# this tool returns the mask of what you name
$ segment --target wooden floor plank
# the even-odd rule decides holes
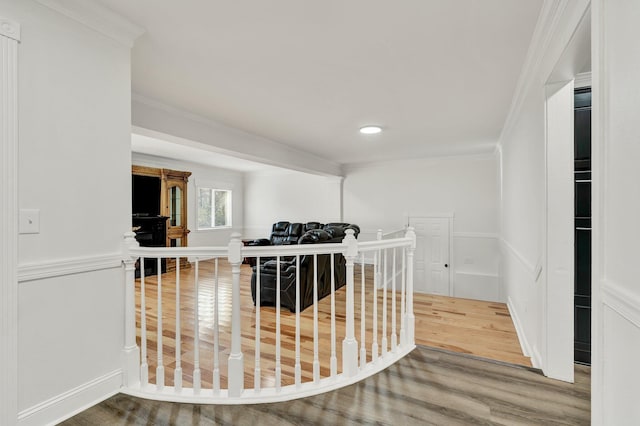
[[[281,403],[233,406],[180,404],[146,400],[124,395],[117,395],[63,422],[66,426],[107,425],[176,425],[252,424],[269,425],[334,424],[431,425],[461,425],[480,424],[503,425],[588,425],[590,421],[590,367],[576,366],[574,385],[546,378],[533,369],[484,360],[476,357],[420,346],[416,350],[385,370],[356,384],[338,390],[315,396]]]
[[[522,355],[515,330],[505,304],[422,294],[414,294],[414,302],[416,343],[522,365],[530,365],[529,359]],[[184,385],[190,387],[194,368],[194,324],[196,300],[198,304],[200,359],[203,387],[211,387],[213,374],[214,280],[214,261],[201,261],[199,265],[199,290],[196,298],[194,282],[195,268],[182,269],[180,275],[181,351]],[[165,367],[165,385],[173,386],[173,370],[176,366],[176,275],[172,272],[162,275],[163,351],[163,363]],[[242,349],[245,363],[245,386],[252,387],[255,356],[255,308],[252,302],[250,288],[251,268],[242,264],[241,279]],[[219,357],[222,388],[226,387],[227,360],[230,350],[231,318],[231,276],[228,262],[220,260],[218,278],[219,291],[220,351]],[[275,379],[275,307],[261,307],[261,386],[273,386]],[[157,351],[157,277],[153,276],[145,279],[147,331],[147,343],[150,382],[154,383]],[[283,385],[293,384],[293,367],[295,359],[295,315],[283,307],[281,315],[282,373]],[[313,345],[313,305],[300,313],[302,381],[312,381]],[[318,303],[319,337],[320,341],[319,356],[322,377],[329,375],[331,314],[331,297],[326,297]],[[373,296],[373,272],[371,266],[365,269],[366,294],[365,313],[367,360],[371,359]],[[340,350],[344,337],[345,287],[336,291],[336,340],[338,365],[341,372]],[[356,339],[361,343],[360,314],[361,310],[361,281],[360,268],[355,268]],[[378,291],[378,345],[382,343],[382,291]],[[387,294],[388,336],[392,332],[391,316],[391,290]],[[397,322],[396,333],[399,340],[400,328],[400,291],[396,293]],[[138,343],[140,346],[140,284],[139,279],[136,286],[138,305]]]

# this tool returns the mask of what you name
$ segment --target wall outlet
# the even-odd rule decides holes
[[[41,231],[39,229],[40,209],[21,209],[19,217],[19,234],[37,234]]]

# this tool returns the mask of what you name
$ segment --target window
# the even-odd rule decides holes
[[[198,229],[208,229],[224,227],[231,227],[231,210],[232,190],[225,190],[206,188],[198,188]]]

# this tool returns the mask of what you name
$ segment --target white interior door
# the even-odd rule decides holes
[[[416,236],[415,270],[414,291],[419,292],[451,296],[449,265],[450,241],[450,218],[426,218],[410,218],[409,225],[415,228]]]

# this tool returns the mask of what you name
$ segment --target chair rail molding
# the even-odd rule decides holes
[[[18,109],[18,47],[20,39],[20,24],[4,18],[0,17],[0,101],[0,171],[0,191],[2,198],[0,209],[0,332],[2,338],[0,346],[0,424],[11,425],[16,423],[18,406],[17,395],[17,354],[18,288],[17,284],[18,220]]]
[[[19,265],[17,278],[19,283],[30,281],[50,278],[74,274],[92,272],[107,269],[120,268],[122,260],[122,253],[114,253],[95,256],[85,257],[80,257],[28,264]]]
[[[610,280],[605,280],[605,281],[601,289],[602,299],[602,303],[618,313],[620,315],[637,327],[640,328],[640,296],[629,291],[620,285]]]
[[[453,235],[454,238],[468,238],[491,239],[495,239],[499,241],[500,237],[499,235],[495,233],[473,232],[454,232]]]
[[[537,273],[536,268],[532,263],[527,260],[523,254],[522,254],[516,249],[506,240],[504,238],[500,238],[500,242],[502,247],[506,248],[520,263],[531,275],[534,279],[534,281],[537,281],[536,277]]]

